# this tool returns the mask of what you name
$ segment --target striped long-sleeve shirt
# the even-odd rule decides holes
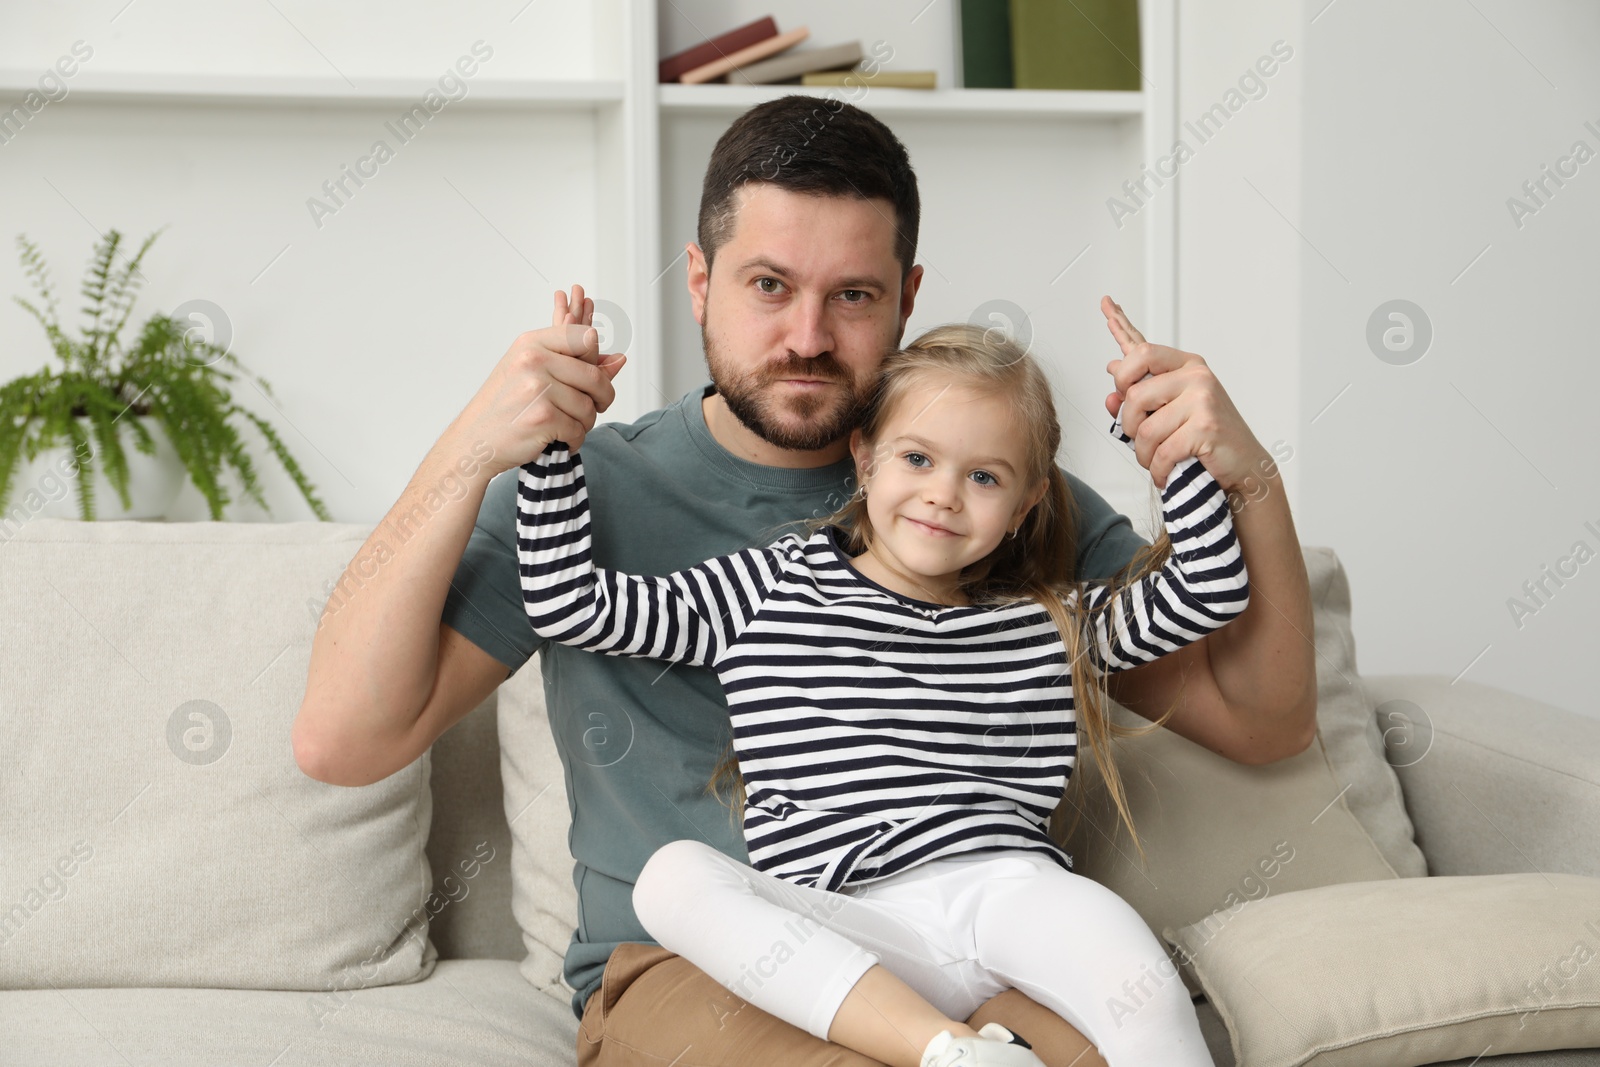
[[[665,576],[635,576],[593,566],[582,459],[557,440],[518,472],[517,552],[524,600],[533,629],[548,639],[606,654],[656,658],[713,669],[724,687],[746,799],[743,828],[753,866],[799,884],[831,890],[882,878],[936,857],[976,850],[1016,847],[1045,853],[1069,870],[1072,860],[1051,840],[1046,827],[1076,761],[1076,724],[1070,672],[1059,633],[1042,605],[946,606],[906,598],[865,578],[850,565],[843,532],[832,527],[719,557]],[[1247,574],[1223,491],[1197,459],[1189,458],[1176,465],[1162,494],[1164,521],[1174,549],[1165,566],[1123,591],[1086,631],[1086,654],[1105,673],[1148,663],[1222,626],[1248,605]],[[1090,606],[1104,605],[1111,593],[1105,583],[1084,583]]]

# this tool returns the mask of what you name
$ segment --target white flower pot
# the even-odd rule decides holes
[[[77,419],[88,439],[93,465],[93,504],[95,521],[164,519],[184,484],[188,473],[160,422],[152,416],[124,416],[117,421],[118,437],[128,461],[130,508],[122,508],[122,501],[106,475],[98,444],[88,418]],[[12,478],[5,513],[13,522],[39,515],[70,520],[82,518],[78,498],[78,478],[82,471],[70,443],[41,452],[30,464],[24,457]],[[156,445],[155,455],[147,455],[136,448],[137,435],[121,424],[135,418],[148,430]]]

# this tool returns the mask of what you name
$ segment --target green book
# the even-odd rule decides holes
[[[1141,90],[1138,0],[1010,0],[1011,46],[1015,87],[1032,89]]]
[[[1010,0],[960,0],[962,60],[962,86],[976,88],[1013,88]]]

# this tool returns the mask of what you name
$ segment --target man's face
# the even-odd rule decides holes
[[[895,251],[894,210],[888,201],[798,194],[764,183],[748,183],[735,195],[739,205],[733,237],[717,251],[711,278],[706,279],[698,248],[691,246],[690,282],[711,379],[730,411],[752,432],[780,448],[812,452],[844,438],[859,420],[870,397],[881,360],[899,344],[922,268],[903,283]]]

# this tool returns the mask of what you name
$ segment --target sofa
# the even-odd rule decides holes
[[[577,1025],[559,963],[578,916],[566,838],[570,818],[535,661],[515,674],[410,768],[360,790],[329,786],[299,774],[288,742],[320,613],[362,590],[333,585],[374,528],[355,524],[83,523],[15,513],[0,525],[0,593],[6,637],[0,656],[0,727],[11,764],[0,787],[0,1064],[32,1065],[573,1064]],[[1341,728],[1369,747],[1365,767],[1323,809],[1269,896],[1246,890],[1245,916],[1319,893],[1391,881],[1551,872],[1585,893],[1600,871],[1600,721],[1464,680],[1406,675],[1358,678],[1348,626],[1348,584],[1332,550],[1307,547],[1317,607],[1319,687],[1319,741],[1306,754],[1260,768],[1229,764],[1163,730],[1125,772],[1150,866],[1135,862],[1086,794],[1076,828],[1059,827],[1087,875],[1157,884],[1169,833],[1204,802],[1161,805],[1160,774],[1182,774],[1186,759],[1218,760],[1207,798],[1246,788],[1271,799],[1242,801],[1238,823],[1288,809],[1290,763],[1340,778],[1331,714],[1358,709]],[[1305,1054],[1256,1055],[1203,992],[1224,977],[1204,969],[1185,969],[1216,1062],[1305,1062]],[[1472,1063],[1477,1055],[1422,1060],[1414,1033],[1410,1045],[1324,1050],[1315,1063]],[[1512,1053],[1493,1060],[1517,1067],[1600,1065],[1600,1051],[1588,1047]],[[1199,914],[1195,907],[1161,915],[1136,904],[1170,945]],[[1592,1027],[1587,987],[1549,1016]],[[1360,825],[1367,802],[1392,804],[1390,826]],[[1371,874],[1339,857],[1352,840],[1370,858]],[[1429,951],[1389,937],[1390,951],[1422,959]]]

